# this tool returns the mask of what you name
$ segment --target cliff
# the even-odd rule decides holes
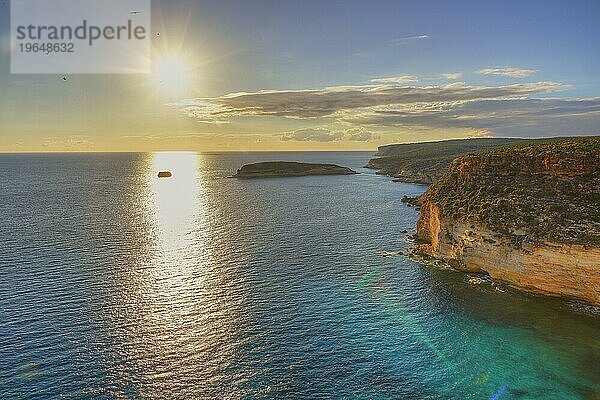
[[[460,157],[454,160],[442,178],[430,187],[424,196],[417,228],[418,252],[445,260],[459,270],[488,273],[491,277],[528,291],[583,300],[600,305],[600,137],[587,138],[563,140],[522,147],[503,148]]]
[[[378,170],[376,174],[389,175],[402,182],[431,184],[442,176],[456,157],[483,150],[509,146],[525,145],[539,143],[550,143],[559,139],[521,139],[499,138],[478,138],[474,139],[468,139],[388,145],[379,147],[378,151],[365,167]]]
[[[331,164],[309,163],[291,162],[275,161],[273,162],[262,162],[244,165],[237,172],[233,177],[244,178],[286,177],[317,175],[348,175],[357,173],[349,168]]]

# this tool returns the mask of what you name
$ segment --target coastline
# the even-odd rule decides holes
[[[502,148],[456,158],[444,175],[417,198],[403,198],[402,202],[421,210],[417,226],[415,253],[444,261],[458,271],[487,274],[493,279],[527,292],[584,301],[595,306],[600,305],[600,251],[598,231],[600,224],[593,215],[599,196],[600,137],[560,141],[525,147]]]

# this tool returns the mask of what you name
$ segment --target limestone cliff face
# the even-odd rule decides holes
[[[519,249],[514,248],[511,243],[488,228],[478,225],[472,225],[446,218],[441,218],[437,207],[429,200],[425,200],[417,227],[417,235],[420,242],[418,248],[420,252],[444,260],[457,269],[469,272],[480,272],[489,274],[492,278],[502,281],[519,288],[533,292],[577,299],[600,305],[600,248],[589,247],[573,244],[546,243],[537,245],[525,245]]]
[[[446,261],[456,268],[464,271],[488,273],[491,277],[528,291],[583,300],[600,306],[600,152],[599,139],[586,139],[585,145],[544,148],[511,149],[487,154],[467,156],[454,160],[446,175],[425,193],[417,228],[418,251]]]
[[[379,147],[375,157],[368,161],[366,168],[377,169],[379,174],[395,177],[398,181],[416,183],[431,184],[438,180],[448,168],[454,158],[477,151],[505,146],[520,146],[554,142],[564,140],[566,138],[538,139],[481,138],[450,140],[443,141],[385,145]]]
[[[548,152],[537,154],[524,155],[517,151],[513,154],[496,154],[468,155],[453,161],[453,167],[458,167],[458,172],[461,178],[466,179],[473,176],[476,180],[479,174],[490,173],[503,176],[520,174],[533,175],[545,175],[562,178],[569,178],[592,174],[598,167],[598,156],[595,152],[574,150],[570,155],[552,152]]]

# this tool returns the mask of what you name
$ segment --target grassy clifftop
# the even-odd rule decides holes
[[[484,225],[501,235],[508,238],[516,248],[527,242],[567,243],[600,246],[600,137],[589,137],[531,143],[525,146],[496,148],[457,158],[451,164],[448,170],[426,193],[426,198],[437,206],[442,218],[467,221]]]

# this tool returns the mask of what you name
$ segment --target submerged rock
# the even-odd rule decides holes
[[[412,207],[419,209],[422,204],[423,198],[422,200],[422,196],[410,197],[405,195],[401,198],[401,202],[406,204],[407,206]]]
[[[349,168],[331,164],[292,162],[275,161],[273,162],[261,162],[243,165],[233,177],[243,178],[286,177],[320,175],[350,175],[358,173]]]

